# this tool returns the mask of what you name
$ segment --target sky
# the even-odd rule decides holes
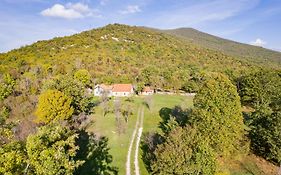
[[[69,1],[63,0],[0,0],[0,52],[6,52],[12,49],[27,45],[40,40],[50,39],[59,36],[63,36],[70,35],[95,28],[104,26],[111,23],[117,23],[140,26],[144,26],[163,29],[170,29],[184,27],[190,27],[210,34],[240,42],[263,47],[279,51],[281,51],[281,0],[133,0],[73,0]]]

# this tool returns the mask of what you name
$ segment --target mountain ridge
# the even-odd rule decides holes
[[[199,30],[192,28],[186,28],[182,27],[184,28],[180,28],[165,30],[159,30],[159,31],[178,37],[209,49],[217,50],[229,55],[243,58],[258,62],[271,61],[272,61],[281,65],[281,52],[263,47],[255,46],[248,44],[235,41],[228,39],[222,38],[214,35],[199,31]]]

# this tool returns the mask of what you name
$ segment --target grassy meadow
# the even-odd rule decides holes
[[[128,123],[124,122],[125,133],[118,134],[116,127],[116,123],[115,116],[114,112],[110,112],[105,116],[103,116],[102,108],[100,106],[96,108],[95,113],[92,117],[94,122],[93,126],[88,130],[94,131],[98,135],[102,135],[108,137],[109,141],[110,152],[113,157],[113,165],[119,168],[119,174],[125,174],[125,168],[126,158],[130,141],[135,125],[138,113],[138,109],[142,106],[144,102],[146,97],[132,97],[133,115],[129,116]],[[177,105],[184,107],[192,107],[192,97],[181,96],[177,95],[153,95],[152,100],[151,111],[146,106],[144,113],[143,129],[143,133],[147,132],[151,132],[159,130],[158,125],[161,120],[161,118],[159,114],[159,110],[164,107],[171,108]],[[141,174],[148,174],[141,159],[141,151],[140,154],[139,159]],[[133,172],[133,159],[135,147],[133,147],[131,158],[131,172]],[[114,100],[112,98],[109,103],[112,109],[114,105]],[[125,100],[127,98],[122,98],[121,101]]]
[[[152,95],[151,106],[150,110],[144,103],[147,97],[139,96],[131,97],[131,102],[133,114],[129,118],[127,123],[123,120],[123,126],[124,130],[120,135],[117,131],[116,121],[115,117],[114,108],[114,97],[109,101],[109,105],[112,111],[107,114],[103,117],[103,111],[101,106],[96,107],[94,115],[92,115],[93,124],[88,130],[93,131],[99,136],[106,136],[109,140],[108,145],[109,143],[110,153],[113,157],[113,166],[117,167],[121,175],[126,174],[126,160],[129,146],[130,142],[135,126],[137,118],[138,112],[141,106],[145,106],[144,111],[143,131],[142,135],[147,132],[153,132],[160,131],[159,122],[162,120],[160,116],[159,111],[163,108],[172,108],[176,106],[181,106],[183,109],[186,108],[192,107],[193,103],[193,97],[176,95]],[[221,169],[228,174],[235,175],[264,175],[266,174],[273,175],[275,171],[275,167],[268,163],[262,161],[262,159],[252,155],[249,155],[242,159],[238,160],[221,160],[219,161]],[[146,169],[141,157],[142,153],[140,148],[139,150],[139,161],[140,171],[141,175],[147,175],[149,174]],[[131,154],[131,173],[134,173],[134,164],[135,144],[136,140],[135,138],[133,148]],[[127,98],[120,98],[122,104]]]

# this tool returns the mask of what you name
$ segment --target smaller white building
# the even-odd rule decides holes
[[[146,88],[145,86],[141,93],[141,95],[153,95],[154,94],[154,90],[151,88],[146,86]]]
[[[113,86],[101,84],[99,86],[99,84],[95,86],[94,91],[94,96],[100,96],[104,95],[110,97],[112,96],[112,90]]]

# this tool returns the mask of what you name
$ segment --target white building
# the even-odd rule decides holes
[[[94,95],[97,96],[102,96],[104,93],[107,96],[125,97],[130,96],[134,94],[134,92],[132,84],[121,84],[107,85],[102,84],[100,85],[96,85],[94,91]]]
[[[115,84],[113,85],[112,94],[114,96],[121,97],[125,97],[133,95],[134,91],[133,86],[132,84]]]
[[[100,86],[99,84],[95,86],[94,91],[94,96],[100,96],[105,95],[111,97],[112,95],[112,90],[113,86],[101,84]]]
[[[141,95],[153,95],[154,94],[154,90],[149,87],[145,86],[147,87],[144,87],[141,93]]]

